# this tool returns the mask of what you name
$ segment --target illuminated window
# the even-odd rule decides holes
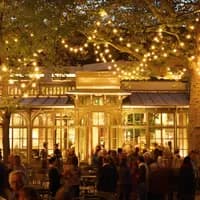
[[[150,131],[150,148],[152,148],[156,145],[154,144],[162,145],[162,140],[161,129],[159,129],[151,128]]]
[[[140,128],[142,129],[136,128],[137,129],[131,128],[129,130],[128,128],[125,132],[125,136],[124,134],[125,139],[125,143],[133,143],[131,144],[137,145],[142,148],[146,147],[146,138],[145,129]]]
[[[146,123],[146,113],[130,113],[132,114],[128,114],[127,119],[127,123],[131,125],[131,124],[134,125],[142,125]]]
[[[173,126],[174,124],[174,113],[162,113],[162,125],[165,126]]]
[[[187,128],[177,128],[177,147],[179,148],[181,156],[186,156],[188,153],[188,141],[187,132]]]
[[[93,97],[93,105],[104,105],[104,101],[103,97]]]
[[[163,146],[168,147],[169,147],[171,151],[174,151],[174,138],[175,140],[174,135],[174,129],[170,128],[163,128],[162,131],[162,142]]]
[[[161,113],[149,113],[149,121],[150,125],[161,125]]]
[[[184,112],[180,112],[182,113],[177,113],[177,125],[180,126],[187,126],[188,122],[188,113]]]
[[[93,125],[104,125],[105,124],[104,119],[104,112],[93,112],[92,115]]]

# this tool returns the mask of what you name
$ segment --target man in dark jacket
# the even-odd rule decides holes
[[[103,159],[103,166],[98,170],[97,179],[97,189],[99,193],[104,194],[106,195],[104,196],[110,196],[110,199],[113,199],[116,192],[117,183],[118,177],[117,169],[115,165],[110,156],[105,156]]]

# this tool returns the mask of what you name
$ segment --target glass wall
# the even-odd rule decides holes
[[[22,115],[18,114],[12,114],[10,124],[9,134],[10,142],[10,146],[11,152],[16,153],[14,154],[19,154],[24,161],[27,157],[27,147],[28,149],[27,142],[27,123],[25,119]]]
[[[179,148],[182,156],[187,155],[188,149],[187,125],[188,123],[188,115],[187,111],[178,111],[170,109],[169,108],[169,112],[164,111],[160,110],[159,112],[150,111],[146,110],[145,112],[134,111],[125,115],[124,124],[124,140],[123,144],[130,144],[134,146],[136,145],[142,148],[154,149],[155,144],[164,147],[168,147],[173,153],[176,148]]]
[[[74,121],[71,117],[66,115],[63,113],[41,113],[35,118],[33,122],[32,135],[32,151],[33,157],[35,157],[39,156],[39,152],[43,147],[43,143],[46,142],[48,143],[48,153],[49,155],[53,154],[54,144],[57,143],[59,144],[59,148],[64,151],[65,149],[70,147],[75,144],[75,136]]]

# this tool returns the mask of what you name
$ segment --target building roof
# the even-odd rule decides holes
[[[172,92],[174,93],[166,92],[159,93],[157,92],[133,92],[130,96],[126,97],[123,101],[123,105],[126,106],[188,106],[189,104],[189,94],[187,93],[178,93]]]
[[[65,96],[63,97],[31,97],[23,98],[21,102],[21,105],[25,106],[34,107],[40,107],[45,106],[45,107],[49,106],[54,107],[60,106],[58,107],[65,106],[69,106],[73,105],[73,101],[69,96]]]
[[[155,92],[132,92],[132,94],[126,97],[123,101],[123,106],[138,106],[143,107],[150,106],[154,107],[159,106],[168,106],[166,107],[175,106],[189,106],[189,94],[187,93],[179,93],[159,92],[161,93]],[[21,102],[21,105],[25,106],[34,107],[60,107],[73,106],[74,104],[73,100],[68,96],[63,96],[65,97],[31,97],[23,98]],[[119,95],[115,90],[115,92],[112,94]],[[85,94],[88,94],[85,90]]]
[[[128,92],[124,90],[120,89],[77,89],[67,92],[67,94],[76,95],[113,95],[111,96],[116,95],[122,95],[120,96],[126,95],[124,96],[129,95],[131,95],[131,92]]]

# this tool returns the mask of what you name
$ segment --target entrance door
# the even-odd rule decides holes
[[[106,137],[107,133],[106,135],[105,124],[105,113],[103,112],[93,112],[92,115],[92,150],[95,150],[96,146],[99,145],[105,145],[106,139]]]

